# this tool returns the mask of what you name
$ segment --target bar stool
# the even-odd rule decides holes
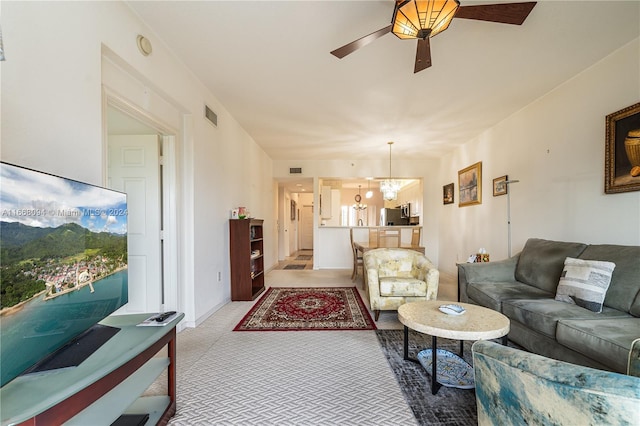
[[[414,228],[412,229],[411,240],[411,245],[414,246],[419,246],[420,244],[421,232],[422,228]]]

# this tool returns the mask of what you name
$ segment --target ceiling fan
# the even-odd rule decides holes
[[[390,25],[345,45],[331,52],[335,57],[342,58],[392,31],[399,39],[418,39],[414,73],[421,71],[431,66],[430,38],[447,29],[453,18],[461,18],[517,25],[521,25],[527,17],[537,2],[502,3],[481,5],[461,6],[458,0],[396,0],[392,20]]]

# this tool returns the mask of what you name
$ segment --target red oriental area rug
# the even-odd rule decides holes
[[[234,329],[234,331],[262,331],[323,330],[375,330],[376,327],[368,311],[355,287],[333,288],[279,288],[271,287],[253,307]]]

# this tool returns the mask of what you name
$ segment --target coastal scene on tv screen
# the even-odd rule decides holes
[[[127,244],[127,205],[126,194],[100,187],[0,162],[0,370],[2,386],[128,302]]]

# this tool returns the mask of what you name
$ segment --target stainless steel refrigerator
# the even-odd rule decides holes
[[[402,212],[400,208],[382,208],[380,212],[380,226],[393,226],[408,225],[409,221],[408,218],[402,218]]]

